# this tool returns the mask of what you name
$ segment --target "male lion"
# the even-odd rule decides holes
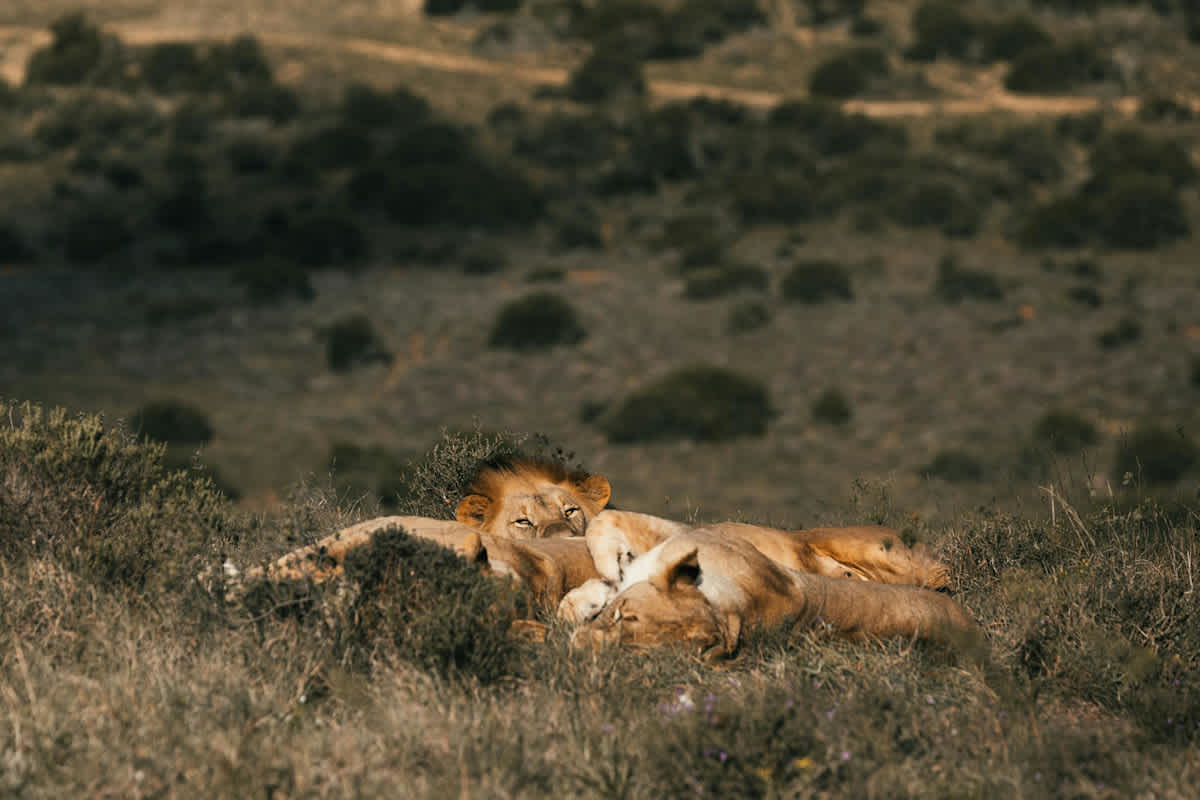
[[[782,567],[746,541],[711,530],[695,529],[675,534],[633,562],[625,585],[600,613],[580,626],[571,639],[574,647],[598,647],[618,644],[640,648],[679,643],[690,645],[711,658],[734,654],[745,630],[784,624],[810,626],[823,623],[842,635],[908,636],[958,643],[978,640],[982,634],[967,613],[948,596],[923,588],[830,577]]]
[[[295,550],[267,565],[241,572],[227,562],[225,576],[243,583],[254,580],[322,582],[341,574],[347,553],[369,543],[378,532],[399,527],[414,536],[433,541],[498,573],[512,576],[552,602],[557,602],[569,589],[597,576],[583,536],[589,520],[603,510],[612,490],[605,477],[567,469],[554,462],[531,460],[503,460],[486,464],[469,486],[467,495],[458,504],[455,522],[415,516],[384,516],[342,530],[308,546]],[[563,537],[575,537],[569,544],[554,542]]]

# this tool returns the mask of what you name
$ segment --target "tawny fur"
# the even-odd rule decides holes
[[[596,617],[582,625],[571,640],[577,646],[624,645],[647,648],[672,643],[690,644],[711,656],[730,655],[737,649],[743,631],[786,624],[801,626],[825,625],[844,635],[902,636],[955,642],[980,641],[980,630],[967,613],[949,596],[918,587],[834,578],[783,567],[746,541],[718,531],[697,529],[676,534],[641,556],[633,571],[647,576],[624,587]]]

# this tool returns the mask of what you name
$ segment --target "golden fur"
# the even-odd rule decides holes
[[[956,642],[980,637],[979,629],[966,612],[948,596],[918,587],[827,577],[781,566],[744,540],[718,531],[698,529],[676,533],[639,558],[630,570],[631,579],[596,616],[581,625],[572,638],[573,645],[588,647],[623,645],[644,648],[672,643],[689,645],[710,656],[733,655],[745,630],[788,623],[804,626],[823,624],[844,635],[905,636]]]
[[[568,470],[558,463],[532,460],[516,460],[489,465],[484,468],[470,486],[467,494],[459,503],[456,514],[458,521],[493,536],[520,539],[584,535],[589,522],[607,505],[611,492],[609,481],[603,476]]]

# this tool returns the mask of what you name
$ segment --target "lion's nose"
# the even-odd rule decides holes
[[[548,538],[558,536],[570,536],[573,532],[567,522],[563,521],[554,521],[546,525],[540,532],[540,538]]]

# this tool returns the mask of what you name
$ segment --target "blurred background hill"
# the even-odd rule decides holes
[[[985,503],[1041,510],[1048,485],[1078,501],[1125,492],[1196,495],[1200,464],[1200,289],[1196,155],[1200,124],[1200,5],[1187,0],[993,3],[941,0],[714,0],[245,2],[15,0],[0,16],[0,394],[104,414],[170,446],[170,458],[188,464],[196,451],[230,494],[261,508],[306,476],[330,476],[345,498],[396,506],[407,464],[450,428],[541,432],[589,468],[611,475],[618,505],[676,516],[741,517],[792,525],[860,519],[941,519]]]

